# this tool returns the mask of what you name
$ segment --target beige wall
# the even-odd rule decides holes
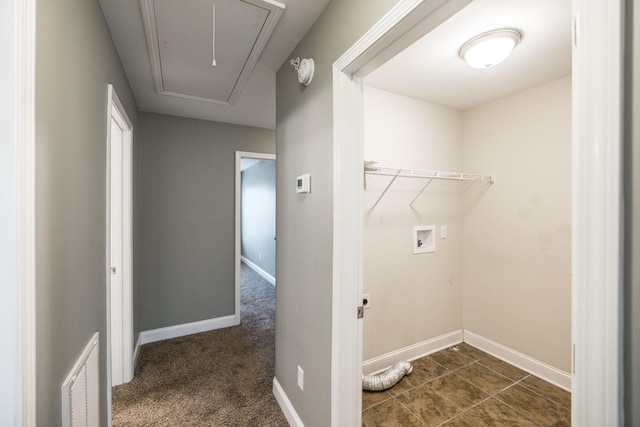
[[[391,178],[367,175],[364,199],[363,269],[364,273],[364,292],[371,294],[372,303],[364,318],[363,360],[366,360],[462,328],[462,262],[461,183],[434,180],[410,209],[409,205],[427,181],[422,179],[398,178],[374,210],[371,208]],[[365,86],[365,107],[364,114],[365,132],[364,159],[378,161],[382,165],[406,168],[453,171],[461,170],[462,154],[462,115],[459,111]],[[436,252],[413,255],[413,229],[414,225],[435,225],[438,232],[441,225],[447,226],[447,239],[436,238]]]
[[[363,353],[364,360],[462,328],[518,351],[566,372],[570,372],[571,314],[570,299],[571,229],[571,79],[567,77],[463,113],[417,100],[365,87],[365,158],[392,166],[498,175],[496,184],[433,182],[410,210],[408,205],[420,189],[420,183],[398,179],[375,209],[371,208],[387,181],[380,177],[368,177],[364,198],[364,292],[371,292],[372,306],[365,315]],[[447,239],[436,238],[436,253],[414,255],[412,251],[412,226],[432,225],[448,227]]]
[[[571,79],[567,77],[468,111],[464,113],[463,167],[465,171],[495,174],[498,180],[484,193],[480,187],[473,187],[464,194],[463,225],[464,328],[564,371],[570,372],[571,317]]]

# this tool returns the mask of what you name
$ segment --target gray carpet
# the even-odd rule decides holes
[[[287,422],[272,394],[272,382],[274,375],[274,345],[275,287],[242,264],[242,276],[241,325],[144,345],[141,349],[133,381],[128,384],[114,387],[112,394],[113,410],[113,427],[156,426],[288,426]]]

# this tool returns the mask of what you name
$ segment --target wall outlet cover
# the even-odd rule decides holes
[[[368,309],[371,308],[372,302],[370,293],[365,293],[367,294],[363,294],[362,299],[362,305],[364,309]]]

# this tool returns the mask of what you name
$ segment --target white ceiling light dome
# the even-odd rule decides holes
[[[490,68],[501,63],[506,60],[522,38],[521,32],[517,30],[509,28],[499,29],[489,31],[476,36],[464,43],[459,52],[459,56],[467,62],[467,64],[473,68],[480,69]]]

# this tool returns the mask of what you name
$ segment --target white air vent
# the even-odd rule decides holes
[[[62,427],[99,427],[99,334],[95,333],[63,383],[62,388]]]

